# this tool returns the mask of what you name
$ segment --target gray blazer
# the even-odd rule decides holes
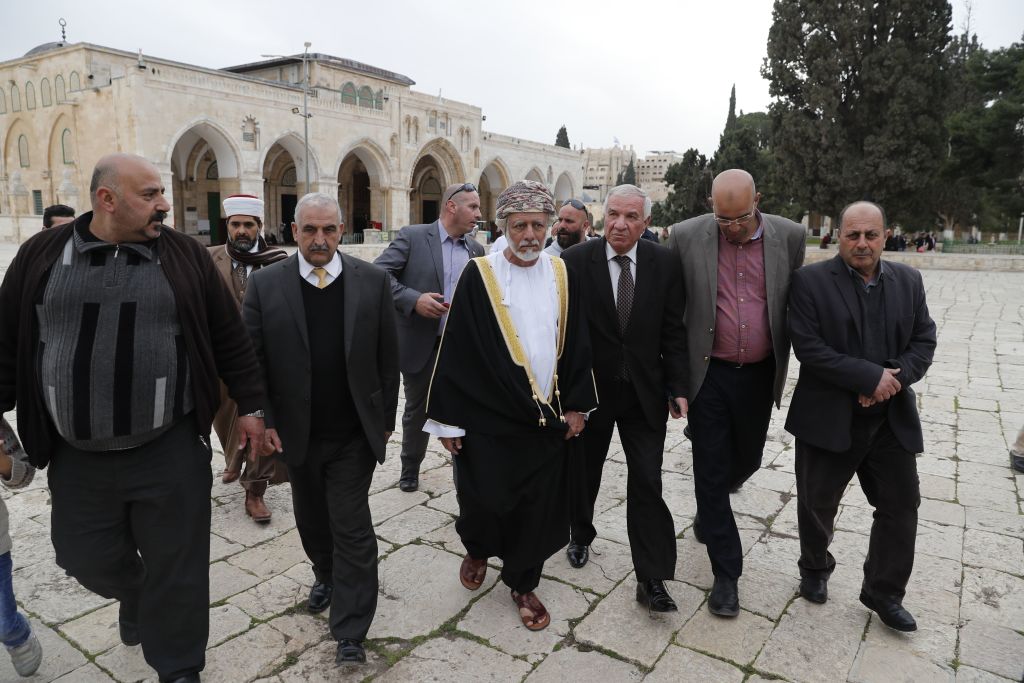
[[[688,338],[689,382],[688,400],[692,402],[696,398],[705,377],[713,345],[717,298],[717,268],[719,229],[711,213],[681,222],[672,227],[667,247],[676,253],[681,260],[684,280],[686,303],[684,318]],[[769,324],[776,364],[773,395],[777,407],[780,402],[786,378],[790,349],[786,318],[790,274],[803,264],[806,242],[806,231],[804,227],[784,217],[762,213],[764,228],[764,255]]]
[[[282,459],[291,466],[301,465],[305,460],[310,431],[311,374],[308,332],[298,267],[298,256],[294,254],[287,259],[254,271],[248,281],[243,304],[243,317],[253,340],[265,381],[269,400],[265,410],[266,426],[277,430],[282,443]],[[342,253],[342,281],[344,285],[344,349],[350,391],[366,438],[376,459],[383,464],[386,444],[385,433],[394,431],[398,397],[399,377],[393,305],[388,277],[381,268]]]
[[[443,293],[443,259],[439,235],[440,223],[436,221],[430,224],[420,224],[403,227],[385,251],[375,260],[375,264],[385,269],[391,277],[391,289],[397,314],[400,368],[403,373],[412,374],[422,371],[429,358],[439,331],[439,320],[423,317],[415,312],[415,303],[423,292]],[[471,257],[484,256],[484,247],[472,239],[466,238]]]

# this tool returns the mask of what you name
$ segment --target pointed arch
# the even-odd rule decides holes
[[[275,144],[279,145],[289,153],[295,162],[297,180],[301,184],[306,183],[305,172],[305,147],[301,133],[293,130],[287,130],[271,141],[261,152],[258,168],[262,169],[267,156]],[[321,165],[314,147],[310,145],[310,161],[309,165],[312,178],[309,180],[309,184],[318,183],[321,175]]]
[[[467,181],[466,171],[459,153],[449,140],[441,137],[435,137],[425,144],[420,150],[411,166],[414,172],[418,161],[428,155],[433,156],[438,162],[445,177],[445,184]],[[408,186],[413,187],[413,177],[410,173]]]
[[[215,154],[221,178],[238,178],[241,170],[241,154],[230,135],[217,123],[207,117],[199,117],[185,124],[173,135],[168,145],[165,157],[166,163],[170,164],[173,171],[191,176],[188,167],[188,161],[192,151],[201,140],[208,144]]]

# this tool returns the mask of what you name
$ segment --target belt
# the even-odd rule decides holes
[[[715,357],[710,357],[710,362],[714,364],[735,369],[748,368],[754,368],[761,367],[770,362],[774,362],[773,356],[769,356],[764,359],[755,362],[739,363],[729,360],[722,359]]]

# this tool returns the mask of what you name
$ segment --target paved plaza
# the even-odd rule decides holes
[[[924,271],[931,311],[940,329],[936,361],[917,389],[927,448],[918,460],[922,494],[915,569],[904,602],[920,624],[917,633],[900,634],[885,627],[857,601],[872,512],[856,482],[843,499],[832,550],[838,561],[827,604],[817,606],[797,597],[798,557],[793,438],[783,430],[787,406],[774,414],[761,470],[732,499],[746,555],[740,586],[741,615],[731,621],[710,616],[705,603],[713,579],[705,549],[693,539],[694,496],[690,445],[682,433],[684,421],[670,422],[663,467],[664,494],[675,519],[679,560],[669,590],[679,605],[678,613],[650,614],[637,603],[626,533],[626,467],[618,441],[613,442],[598,502],[594,555],[585,569],[573,570],[561,552],[547,563],[538,593],[553,615],[550,627],[536,634],[522,627],[509,594],[491,568],[481,591],[468,592],[457,579],[463,549],[453,526],[457,510],[450,461],[433,439],[418,493],[399,492],[399,435],[392,436],[387,462],[375,472],[370,499],[379,545],[380,595],[364,668],[337,670],[325,619],[303,611],[312,575],[297,538],[287,484],[270,489],[266,499],[275,516],[268,526],[257,526],[244,515],[242,488],[220,483],[220,452],[213,461],[210,635],[204,681],[379,681],[765,681],[1020,681],[1024,675],[1024,477],[1008,468],[1008,447],[1024,420],[1024,273]],[[49,535],[49,497],[44,470],[27,491],[4,494],[11,512],[15,593],[34,623],[45,651],[43,666],[33,681],[155,681],[138,648],[119,643],[116,604],[87,592],[55,566]],[[0,655],[0,681],[16,679],[8,659]],[[0,269],[11,259],[13,246],[0,247]],[[794,361],[786,400],[797,375]]]

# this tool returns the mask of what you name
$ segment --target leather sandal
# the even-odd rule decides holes
[[[486,576],[487,566],[487,559],[476,559],[467,554],[464,559],[460,567],[459,575],[460,581],[465,588],[471,591],[474,591],[480,588]]]
[[[519,615],[524,626],[531,631],[539,631],[544,629],[549,625],[551,620],[550,615],[533,591],[523,594],[519,594],[512,590],[511,595],[519,610]]]
[[[234,471],[230,470],[224,470],[221,477],[222,483],[227,484],[232,483],[238,480],[241,475],[241,471],[239,470]]]

